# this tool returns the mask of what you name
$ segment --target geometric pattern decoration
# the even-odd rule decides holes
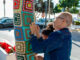
[[[21,54],[25,54],[26,50],[26,47],[25,49],[26,45],[25,42],[21,41],[16,41],[16,52]]]
[[[33,0],[14,0],[14,31],[15,37],[16,43],[15,41],[16,45],[16,59],[19,60],[35,60],[34,53],[32,51],[32,47],[30,43],[29,42],[29,41],[31,37],[30,38],[31,33],[30,29],[30,25],[34,20],[33,7]]]
[[[27,40],[26,45],[26,54],[31,54],[32,53],[32,49],[31,45]]]
[[[25,29],[25,33],[26,39],[30,39],[31,32],[30,29]]]
[[[16,56],[17,60],[27,60],[25,55],[23,55],[16,53]]]
[[[24,42],[22,41],[16,41],[16,52],[22,54],[31,54],[32,52],[32,48],[30,43],[29,42],[29,41]],[[26,47],[26,48],[25,49],[25,47]]]
[[[33,14],[28,12],[24,13],[26,12],[22,12],[22,26],[26,26],[25,27],[30,25],[33,21]]]
[[[14,9],[19,9],[20,5],[20,0],[14,0]]]
[[[15,30],[14,30],[16,41],[26,41],[24,39],[24,35],[22,27],[15,27]]]
[[[27,59],[28,60],[35,60],[34,54],[30,54],[26,55]]]
[[[33,0],[23,0],[23,6],[22,10],[27,12],[31,12],[32,14],[33,10]]]
[[[29,41],[31,37],[30,34],[31,36],[31,32],[29,27],[25,27],[23,28],[25,41]]]
[[[14,12],[17,11],[17,12],[21,12],[22,8],[22,0],[14,0]]]
[[[21,14],[19,13],[14,13],[14,25],[17,26],[21,26]]]

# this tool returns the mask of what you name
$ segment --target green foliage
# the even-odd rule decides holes
[[[35,10],[39,12],[45,12],[46,7],[46,3],[45,5],[46,1],[44,3],[43,0],[38,0],[38,3],[35,4]],[[50,8],[52,14],[53,12],[53,4],[52,0],[50,0]],[[49,0],[47,0],[47,13],[49,9],[49,7],[48,9],[49,5]],[[39,2],[41,5],[41,7],[38,7]]]
[[[61,9],[59,4],[57,4],[53,10],[54,13],[58,13],[61,12]]]
[[[69,8],[73,7],[77,7],[79,3],[79,0],[59,0],[60,4],[61,7],[64,8],[68,8],[68,12],[69,10]]]
[[[79,13],[79,10],[75,8],[71,8],[70,11],[70,13],[76,13],[74,14]]]

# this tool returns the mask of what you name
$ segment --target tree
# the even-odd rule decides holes
[[[59,4],[57,4],[53,10],[54,14],[57,13],[61,12],[61,9]]]
[[[64,8],[65,11],[66,7],[68,12],[71,7],[75,7],[78,6],[79,0],[59,0],[60,4],[60,6]]]
[[[46,4],[45,5],[46,1],[44,3],[43,0],[38,0],[38,3],[35,4],[35,7],[36,11],[41,12],[45,12]],[[50,0],[50,6],[51,14],[53,11],[53,4],[52,0]],[[47,13],[49,9],[48,10],[49,5],[47,5]],[[49,4],[49,0],[47,0],[47,4]],[[42,5],[40,6],[42,7],[38,7],[38,4]]]
[[[42,3],[44,1],[42,0],[38,0],[38,2]]]

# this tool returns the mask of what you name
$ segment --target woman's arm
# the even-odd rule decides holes
[[[38,51],[43,50],[44,53],[45,51],[49,52],[62,46],[63,41],[61,40],[63,39],[61,34],[57,32],[55,32],[51,34],[48,38],[49,39],[44,40],[42,38],[39,38],[35,37],[35,39],[33,35],[30,41],[30,42],[32,45],[33,50],[34,52]],[[38,41],[40,40],[43,40],[42,42]]]
[[[43,53],[45,51],[42,49],[38,49],[41,47],[39,46],[38,48],[38,43],[42,42],[43,40],[41,36],[38,40],[39,41],[35,40],[38,38],[36,36],[32,35],[30,36],[32,37],[31,40],[29,42],[31,43],[33,52],[38,53]],[[33,43],[33,41],[34,41],[34,42]]]

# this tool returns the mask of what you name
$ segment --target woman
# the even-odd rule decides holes
[[[45,53],[44,56],[44,60],[70,60],[71,52],[72,45],[71,32],[70,32],[68,27],[71,25],[72,21],[72,15],[71,14],[67,12],[65,12],[61,13],[57,18],[56,16],[56,19],[53,24],[55,29],[55,31],[51,33],[48,37],[48,39],[44,40],[42,39],[39,32],[40,30],[38,26],[36,26],[33,22],[30,26],[31,32],[32,36],[31,34],[32,37],[30,41],[30,44],[31,42],[33,52],[37,53],[40,52],[44,52]]]
[[[41,36],[43,39],[44,40],[48,39],[48,37],[50,34],[51,33],[54,31],[53,24],[51,23],[49,23],[46,28],[42,30]],[[43,60],[43,56],[41,56],[37,53],[36,55],[35,53],[35,57],[36,59],[34,60]]]

